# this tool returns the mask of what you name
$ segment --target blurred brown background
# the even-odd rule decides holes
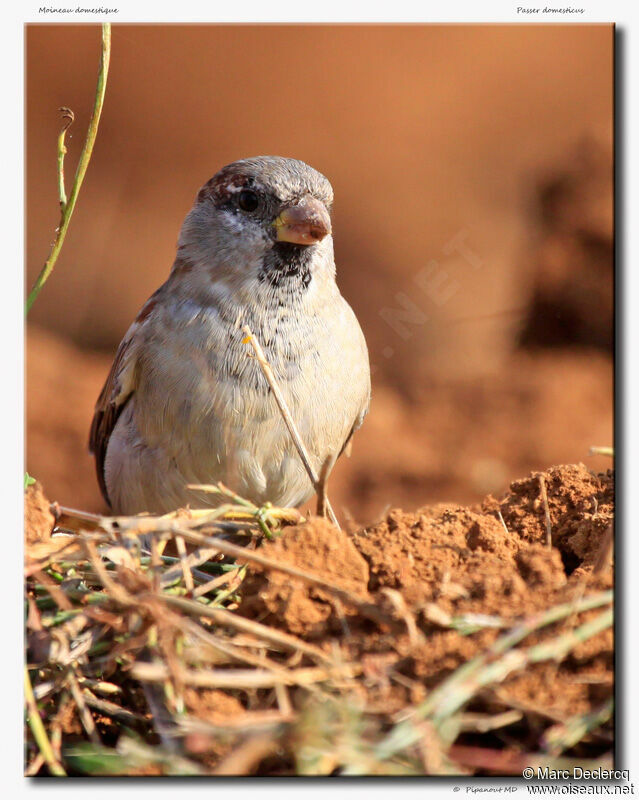
[[[179,227],[199,187],[225,163],[251,155],[274,154],[301,158],[327,175],[335,188],[334,224],[338,282],[362,323],[374,366],[372,410],[354,442],[353,456],[336,467],[330,491],[338,506],[367,522],[389,504],[411,508],[437,500],[469,502],[503,490],[511,480],[552,463],[582,461],[594,469],[610,465],[604,458],[587,456],[589,446],[612,444],[612,158],[613,28],[609,26],[208,26],[123,25],[113,27],[111,71],[97,144],[57,268],[30,314],[27,338],[27,468],[60,503],[94,510],[103,508],[86,445],[92,409],[119,340],[143,302],[169,273]],[[56,150],[60,105],[70,106],[77,116],[68,142],[67,185],[71,181],[93,103],[100,43],[99,26],[31,25],[26,28],[27,207],[26,211],[27,287],[46,259],[57,223]]]

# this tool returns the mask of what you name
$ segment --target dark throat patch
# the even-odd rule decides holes
[[[284,242],[277,242],[264,256],[263,265],[258,274],[258,281],[267,282],[274,287],[280,287],[292,292],[305,290],[312,280],[311,265],[315,249],[315,245],[307,246]]]

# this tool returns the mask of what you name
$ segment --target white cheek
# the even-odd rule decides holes
[[[251,251],[258,252],[262,252],[272,246],[272,242],[269,238],[266,232],[259,223],[245,218],[240,214],[225,210],[220,213],[222,226],[229,236],[228,243],[239,251],[246,252]]]
[[[238,215],[230,211],[224,211],[222,214],[224,225],[228,230],[234,233],[247,235],[249,233],[245,230],[247,226],[243,224]]]

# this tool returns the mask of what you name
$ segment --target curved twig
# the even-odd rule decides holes
[[[63,163],[66,150],[64,142],[66,132],[73,119],[73,112],[65,108],[61,109],[65,123],[58,137],[58,187],[61,210],[61,219],[51,251],[27,298],[25,306],[25,315],[28,313],[39,293],[52,272],[60,253],[77,199],[93,150],[104,100],[110,58],[111,30],[109,23],[103,23],[102,28],[102,46],[96,93],[93,112],[69,197],[67,201],[64,185]]]

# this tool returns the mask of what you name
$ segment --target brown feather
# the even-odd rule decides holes
[[[133,335],[129,335],[124,338],[119,347],[109,374],[97,400],[89,436],[89,450],[95,457],[97,478],[102,494],[106,501],[110,505],[105,478],[104,466],[109,440],[119,417],[128,402],[133,395],[133,390],[123,396],[120,378],[128,352],[133,342]]]

